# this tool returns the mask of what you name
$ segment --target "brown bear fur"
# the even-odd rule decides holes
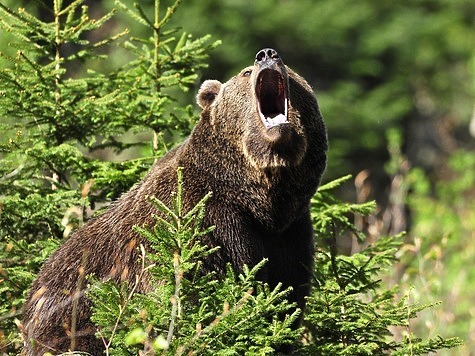
[[[290,298],[304,309],[304,297],[309,293],[313,255],[313,235],[308,203],[318,187],[326,162],[327,139],[325,127],[313,92],[305,80],[283,64],[274,50],[266,49],[269,58],[257,58],[254,66],[248,67],[225,83],[209,80],[203,83],[196,99],[202,109],[201,118],[188,139],[157,162],[143,180],[110,206],[108,210],[79,229],[47,260],[31,288],[24,311],[23,326],[25,343],[24,354],[37,355],[46,352],[59,353],[74,349],[100,355],[104,348],[103,342],[95,338],[95,327],[90,321],[90,301],[83,295],[86,287],[85,275],[94,274],[97,278],[134,283],[140,268],[138,246],[145,243],[140,236],[131,229],[134,224],[152,226],[153,207],[144,200],[148,196],[155,196],[168,204],[172,192],[176,190],[176,173],[178,167],[183,167],[185,208],[193,207],[207,192],[214,192],[207,204],[204,225],[217,227],[203,239],[205,244],[222,247],[204,263],[205,271],[223,272],[228,262],[238,271],[244,264],[253,265],[265,258],[269,258],[260,277],[272,287],[281,282],[294,288]],[[282,96],[288,101],[287,123],[266,128],[259,114],[259,107],[270,106],[267,110],[281,111]],[[70,338],[73,308],[75,308],[75,339]],[[143,283],[136,290],[144,293],[150,287]],[[260,75],[265,69],[268,75]]]

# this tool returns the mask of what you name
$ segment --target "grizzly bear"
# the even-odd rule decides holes
[[[210,247],[219,246],[219,250],[204,261],[204,271],[224,272],[228,263],[238,272],[245,264],[252,266],[264,259],[268,259],[259,277],[273,287],[280,283],[293,289],[289,298],[303,310],[310,288],[313,258],[313,232],[309,210],[310,200],[317,188],[326,165],[327,138],[325,126],[313,91],[305,80],[285,65],[275,50],[267,48],[257,52],[254,65],[246,68],[223,84],[215,80],[205,80],[198,93],[197,101],[202,110],[200,119],[187,139],[156,162],[143,180],[122,196],[103,213],[80,228],[54,252],[45,263],[31,288],[24,310],[23,324],[24,354],[37,355],[45,352],[58,353],[74,350],[85,351],[95,355],[104,352],[103,342],[95,337],[96,328],[90,320],[91,304],[83,292],[87,287],[86,276],[91,274],[102,280],[127,281],[133,285],[140,269],[138,245],[147,243],[131,228],[135,225],[153,226],[154,207],[146,202],[146,197],[154,196],[167,203],[177,186],[177,168],[183,167],[184,208],[191,208],[210,191],[213,195],[207,203],[203,225],[216,227],[203,238],[202,242]],[[136,288],[140,292],[146,292],[150,287],[144,282]],[[71,331],[74,326],[74,341]]]

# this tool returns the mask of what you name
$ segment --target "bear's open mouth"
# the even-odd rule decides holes
[[[256,93],[258,104],[258,109],[261,120],[267,129],[276,126],[288,123],[287,113],[288,111],[288,94],[287,83],[283,75],[278,71],[270,69],[264,69],[258,74],[256,85]]]

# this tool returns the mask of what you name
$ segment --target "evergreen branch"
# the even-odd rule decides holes
[[[46,176],[44,175],[40,177],[46,181],[46,182],[50,182],[52,187],[52,189],[59,189],[57,188],[67,189],[69,185],[69,183],[63,174],[60,174],[59,171],[57,171],[55,172],[56,176],[60,176],[63,177],[59,180],[52,177]],[[65,184],[61,183],[64,182],[65,182]]]
[[[339,186],[344,182],[348,181],[352,176],[353,175],[347,175],[342,177],[331,181],[327,183],[322,185],[318,188],[318,192],[322,192],[324,191],[331,190]]]
[[[0,182],[2,182],[10,179],[19,174],[25,166],[25,163],[20,163],[19,166],[9,173],[6,174],[2,176],[0,176]]]
[[[40,29],[44,23],[34,16],[29,14],[24,8],[19,8],[17,13],[1,3],[0,4],[0,10],[2,10],[11,18],[16,20],[26,27],[25,28],[29,29],[33,27],[30,21],[31,21]],[[28,20],[26,17],[24,16],[28,16]]]
[[[48,84],[42,73],[42,68],[38,65],[29,59],[22,51],[18,51],[18,56],[26,60],[26,61],[30,66],[36,73],[38,76],[38,77],[45,86],[49,85]]]
[[[5,13],[11,17],[23,22],[24,20],[20,15],[6,6],[0,2],[0,9]]]
[[[135,1],[134,6],[137,10],[140,16],[151,29],[154,29],[155,27],[153,23],[149,20],[141,6],[139,2],[136,2]],[[156,5],[156,0],[155,3]]]
[[[149,26],[149,23],[146,21],[135,12],[128,8],[128,6],[127,6],[119,0],[115,0],[115,5],[125,12],[131,17],[141,24],[147,26]]]
[[[66,182],[67,185],[68,183],[64,174],[54,166],[54,163],[50,162],[46,159],[36,154],[35,154],[33,150],[27,150],[26,149],[25,154],[36,159],[37,161],[41,161],[42,162],[50,169],[54,176],[62,177],[62,181]],[[60,183],[61,182],[55,181],[55,185]],[[50,177],[50,179],[55,179],[54,177]]]
[[[164,203],[160,200],[153,196],[148,198],[160,211],[170,217],[175,222],[179,220],[179,216],[171,209]],[[155,218],[160,220],[162,222],[167,224],[165,225],[169,225],[171,224],[159,216],[155,215],[154,216]]]
[[[182,0],[176,0],[174,4],[170,7],[167,8],[167,10],[166,14],[159,23],[156,29],[160,29],[162,27],[169,21],[171,17],[175,12],[180,4]]]
[[[187,39],[188,35],[186,32],[183,32],[175,47],[174,53],[175,52],[179,52],[183,47],[186,42],[186,37]]]
[[[91,49],[97,49],[101,47],[103,47],[129,34],[129,30],[127,29],[126,29],[121,32],[115,35],[104,40],[98,42],[92,45]]]
[[[172,306],[170,321],[168,332],[166,340],[168,344],[171,344],[174,332],[176,321],[176,319],[180,317],[181,313],[181,283],[183,276],[183,272],[180,268],[179,255],[177,251],[175,251],[173,261],[173,267],[175,275],[175,289],[174,293],[171,298]]]
[[[2,80],[3,84],[4,83],[8,82],[14,85],[18,91],[23,91],[26,89],[17,79],[13,71],[8,69],[5,69],[0,71],[0,76]],[[15,63],[19,60],[8,57],[11,58]]]
[[[74,22],[73,21],[76,15],[76,7],[73,8],[72,7],[70,11],[67,11],[67,15],[65,23],[66,23],[66,27],[68,23],[69,24]],[[79,3],[78,4],[79,6]]]
[[[24,9],[26,8],[19,8],[18,13],[21,18],[24,25],[28,26],[27,31],[31,31],[32,28],[33,32],[41,38],[47,40],[48,38],[48,32],[47,23],[43,22],[41,19],[36,16],[31,14]]]
[[[86,30],[87,30],[86,25],[91,23],[90,19],[84,16],[78,24],[72,27],[70,27],[64,30],[60,31],[62,36],[63,40],[62,42],[66,42],[65,40],[69,37],[76,33],[76,37],[77,37]],[[88,41],[84,41],[81,43],[85,44],[89,42]],[[60,16],[58,16],[58,19],[60,19]]]
[[[69,14],[74,14],[75,11],[80,4],[84,2],[84,0],[76,0],[74,1],[63,9],[61,10],[58,8],[57,10],[55,7],[54,11],[58,14],[56,15],[61,16],[67,13],[68,13],[68,16],[72,16]]]
[[[219,315],[208,325],[203,329],[199,329],[196,333],[188,342],[188,343],[180,347],[179,348],[176,353],[178,355],[183,355],[199,338],[203,337],[212,332],[213,329],[222,321],[229,316],[235,313],[239,310],[242,309],[252,295],[253,289],[251,288],[246,291],[238,302],[231,308],[229,308],[229,304],[223,304],[223,312]],[[202,348],[206,345],[201,345]]]
[[[24,31],[28,31],[31,27],[29,22],[24,16],[20,15],[20,12],[25,13],[25,9],[20,8],[18,13],[10,9],[1,3],[0,4],[0,10],[2,10],[11,18],[20,22],[22,26],[17,26],[7,23],[4,19],[0,17],[0,24],[16,37],[17,37],[24,41],[24,42],[31,43],[38,49],[42,49],[42,46],[35,42],[32,42],[32,36],[28,36],[23,33]],[[46,33],[42,32],[39,37],[43,39],[47,42],[49,42]],[[36,27],[38,31],[42,31],[41,27]],[[37,20],[41,23],[42,25],[41,21]]]

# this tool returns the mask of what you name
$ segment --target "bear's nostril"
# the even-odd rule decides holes
[[[260,62],[261,61],[265,59],[266,55],[265,51],[263,50],[262,50],[258,52],[256,56],[256,61]]]
[[[272,49],[269,49],[267,53],[267,56],[270,58],[274,59],[278,59],[279,57],[276,51]]]
[[[280,58],[278,54],[274,49],[270,48],[266,48],[259,51],[256,55],[256,61],[257,63],[264,62],[271,59],[276,60],[277,60]]]

